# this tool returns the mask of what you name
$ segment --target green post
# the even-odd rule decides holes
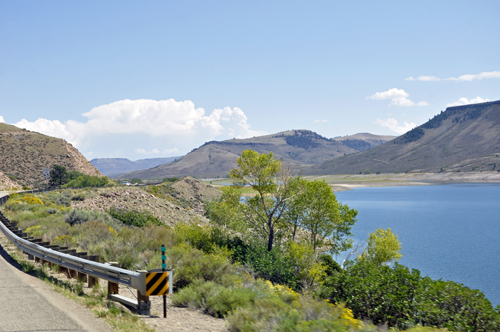
[[[166,257],[166,250],[165,245],[162,245],[161,252],[162,250],[162,271],[165,272],[166,268],[166,261],[165,263]],[[164,318],[168,317],[167,316],[167,308],[166,295],[163,295],[163,304]]]

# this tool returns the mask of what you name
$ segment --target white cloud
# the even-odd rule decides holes
[[[408,81],[440,81],[441,79],[437,77],[433,76],[420,76],[416,78],[412,77],[409,77],[404,80]]]
[[[159,150],[158,149],[154,149],[150,151],[149,152],[144,149],[141,148],[137,149],[136,149],[133,151],[139,154],[147,155],[152,154],[158,154],[159,152]]]
[[[489,100],[488,98],[484,99],[478,96],[478,97],[468,100],[467,98],[463,97],[461,98],[457,101],[452,103],[448,103],[447,106],[447,107],[464,105],[480,103],[488,102]]]
[[[485,79],[494,78],[500,78],[500,71],[494,71],[492,72],[483,72],[479,74],[472,74],[464,75],[457,77],[451,77],[446,79],[446,80],[459,81],[469,81]]]
[[[378,100],[382,100],[391,99],[389,106],[405,107],[412,106],[427,106],[428,104],[427,102],[423,101],[416,103],[409,99],[409,94],[402,89],[393,88],[383,92],[378,92],[370,96],[366,97],[366,99]]]
[[[171,148],[173,149],[166,149],[161,152],[164,154],[172,154],[177,153],[180,151],[176,148]]]
[[[143,99],[137,100],[130,100],[126,99],[96,107],[82,115],[88,119],[84,122],[70,120],[63,123],[57,120],[39,119],[31,123],[24,119],[18,122],[16,126],[43,133],[52,136],[63,138],[79,148],[84,147],[89,150],[104,136],[129,135],[145,135],[154,139],[161,139],[165,151],[177,151],[178,146],[185,150],[204,142],[215,139],[244,138],[266,134],[265,132],[252,130],[247,118],[241,109],[228,107],[213,110],[211,114],[206,115],[204,108],[196,108],[192,100],[176,101],[172,99],[156,101]],[[140,154],[159,153],[159,150],[147,151],[139,147],[135,152]]]
[[[450,77],[443,80],[456,81],[469,81],[485,79],[494,78],[500,78],[500,71],[493,71],[491,72],[483,72],[479,74],[470,74],[464,75],[457,77]],[[410,76],[404,80],[409,81],[438,81],[442,80],[441,78],[434,76],[420,76],[416,78]]]
[[[5,123],[5,121],[3,117],[1,115],[0,117],[0,123]]]
[[[325,119],[321,120],[318,119],[314,120],[314,123],[325,123],[330,121]]]
[[[64,138],[73,143],[74,135],[69,132],[66,125],[57,120],[50,120],[39,118],[34,122],[30,122],[25,119],[23,119],[14,125],[18,127],[33,131],[39,132],[47,135],[62,138]]]
[[[377,124],[381,126],[389,128],[392,131],[400,135],[401,135],[412,129],[416,127],[416,123],[409,123],[405,121],[404,124],[399,124],[397,120],[393,118],[389,118],[385,120],[380,119],[376,118],[378,119],[374,122]]]

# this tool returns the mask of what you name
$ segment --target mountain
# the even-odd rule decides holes
[[[358,151],[363,151],[368,150],[385,143],[395,138],[397,136],[387,135],[376,135],[368,133],[357,133],[359,134],[345,136],[341,137],[332,138],[332,139],[354,149]]]
[[[88,175],[101,175],[97,169],[75,148],[64,140],[48,136],[3,123],[0,123],[0,171],[20,185],[25,185],[31,187],[44,183],[43,174],[43,168],[49,168],[54,164],[64,166],[69,170],[76,170]]]
[[[315,166],[303,168],[301,173],[307,175],[332,174],[350,174],[369,171],[386,173],[401,172],[435,172],[450,171],[454,172],[483,171],[497,171],[500,166],[500,101],[491,102],[461,106],[450,107],[427,122],[396,138],[384,144],[369,150],[327,161]]]
[[[110,176],[117,176],[129,172],[138,170],[142,170],[152,168],[162,164],[167,164],[181,157],[167,157],[165,158],[154,158],[142,159],[134,161],[124,158],[97,158],[90,161],[99,171],[105,175]]]
[[[307,130],[290,130],[275,134],[243,139],[234,139],[222,141],[210,141],[179,159],[171,163],[146,170],[128,173],[119,177],[124,179],[137,178],[145,179],[152,178],[179,177],[187,175],[206,178],[211,177],[225,177],[231,169],[236,167],[236,159],[244,150],[252,149],[260,153],[267,153],[272,151],[275,157],[290,164],[294,168],[318,164],[327,160],[360,151],[344,142],[326,138],[314,132]]]

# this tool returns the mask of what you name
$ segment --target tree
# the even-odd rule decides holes
[[[339,253],[348,249],[352,246],[352,241],[346,237],[352,235],[350,231],[356,220],[357,211],[339,203],[336,198],[336,195],[326,181],[316,181],[297,180],[298,184],[294,186],[298,191],[288,208],[286,216],[293,226],[292,240],[295,240],[296,232],[297,227],[301,227],[308,231],[309,235],[309,241],[314,251],[319,247],[329,247],[332,253]]]
[[[65,184],[68,180],[68,176],[67,171],[65,167],[55,164],[51,166],[50,173],[49,186],[52,187],[59,187]]]
[[[397,235],[392,232],[389,227],[386,231],[382,229],[377,229],[374,233],[370,233],[367,247],[363,253],[359,258],[361,260],[366,260],[378,265],[398,260],[403,256],[400,254],[401,248],[401,244],[398,239]]]
[[[272,152],[260,154],[252,150],[245,150],[237,160],[238,168],[231,170],[229,174],[230,178],[234,179],[234,185],[238,187],[249,186],[256,192],[256,195],[247,199],[241,207],[249,225],[255,232],[267,241],[267,250],[270,252],[273,248],[276,238],[283,234],[287,227],[283,221],[282,216],[286,208],[287,202],[290,198],[290,193],[291,173],[289,167],[284,167],[280,161],[275,159]]]

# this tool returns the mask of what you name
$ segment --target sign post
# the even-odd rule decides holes
[[[165,245],[162,245],[161,252],[162,250],[162,272],[165,272],[166,268],[166,261],[165,263],[166,257],[166,250]],[[163,295],[163,304],[164,318],[168,317],[167,316],[167,310],[166,295]]]
[[[50,169],[48,168],[44,169],[43,170],[43,176],[46,180],[46,186],[48,189],[48,180],[50,177]]]

